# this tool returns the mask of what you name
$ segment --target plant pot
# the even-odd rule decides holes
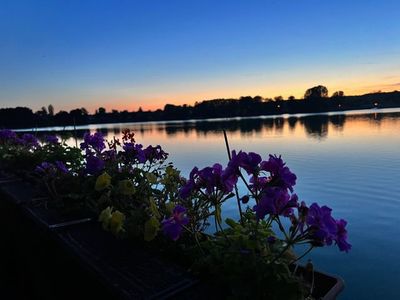
[[[76,226],[60,229],[55,232],[57,238],[67,252],[76,257],[85,268],[93,272],[118,298],[125,299],[167,299],[174,298],[176,294],[194,285],[198,280],[192,276],[184,269],[163,259],[139,245],[127,240],[118,240],[110,233],[103,230],[99,224],[95,223],[87,223]]]
[[[316,299],[327,300],[332,300],[336,299],[339,294],[343,291],[344,287],[344,281],[341,277],[323,272],[319,271],[307,272],[304,266],[298,265],[297,269],[295,274],[306,280],[310,285],[313,280],[314,284],[312,292],[312,296]],[[291,266],[291,270],[295,270],[295,266]]]
[[[21,179],[7,175],[3,173],[0,173],[0,192],[6,200],[20,206],[23,212],[36,223],[49,229],[53,229],[57,228],[81,223],[91,221],[93,217],[92,213],[86,211],[82,211],[71,213],[63,213],[55,209],[48,209],[42,205],[37,205],[33,203],[46,201],[48,199],[35,186],[26,182]]]

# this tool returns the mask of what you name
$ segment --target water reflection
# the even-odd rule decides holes
[[[112,124],[107,124],[91,125],[75,130],[63,130],[61,135],[68,137],[75,137],[80,141],[83,137],[84,133],[88,131],[100,131],[108,138],[115,136],[119,137],[123,128],[129,128],[135,131],[139,136],[150,135],[166,135],[171,138],[181,135],[187,136],[206,136],[220,134],[223,129],[232,134],[240,134],[240,136],[249,136],[263,132],[272,133],[275,135],[282,135],[286,129],[292,134],[304,132],[308,138],[322,140],[327,138],[330,133],[343,131],[345,126],[346,122],[350,122],[350,127],[358,122],[364,122],[378,127],[382,121],[393,119],[398,120],[400,116],[400,112],[386,113],[380,113],[374,112],[365,114],[349,115],[342,114],[330,115],[324,114],[318,115],[281,117],[269,118],[243,118],[224,120],[207,120],[176,122],[142,123]],[[41,131],[40,134],[45,134],[52,130],[47,131]]]

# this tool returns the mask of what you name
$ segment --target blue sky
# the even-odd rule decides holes
[[[152,109],[162,107],[167,103],[191,103],[205,99],[246,95],[272,97],[279,95],[302,97],[306,88],[319,84],[325,84],[331,92],[340,89],[351,95],[377,90],[400,90],[400,1],[313,1],[309,0],[295,1],[183,1],[110,1],[53,1],[3,1],[0,10],[0,107],[27,106],[37,109],[52,103],[57,110],[84,106],[91,111],[100,106],[119,109],[137,110],[139,106]]]

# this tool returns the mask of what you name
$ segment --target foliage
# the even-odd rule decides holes
[[[96,214],[104,229],[121,238],[132,238],[146,242],[160,249],[178,251],[192,270],[220,287],[225,287],[232,298],[252,297],[258,299],[299,299],[309,295],[304,282],[290,271],[290,267],[314,248],[336,244],[340,251],[349,251],[352,247],[347,241],[346,220],[333,218],[329,207],[314,203],[309,206],[298,198],[294,191],[297,178],[286,165],[280,156],[270,155],[264,160],[257,152],[229,151],[229,163],[224,167],[218,163],[202,169],[194,168],[187,179],[181,177],[180,173],[172,164],[167,162],[168,154],[159,146],[144,146],[135,142],[134,133],[124,130],[122,140],[114,139],[106,142],[100,133],[86,133],[79,149],[70,147],[53,136],[46,137],[45,141],[40,142],[32,135],[19,135],[4,129],[0,134],[1,167],[10,170],[17,168],[36,174],[46,188],[54,206],[64,210],[89,208]],[[239,220],[227,219],[223,222],[222,206],[228,202],[236,202]],[[308,249],[298,257],[293,250],[298,244],[308,245]],[[239,193],[237,185],[240,180],[246,188],[246,193]]]
[[[314,99],[327,98],[328,96],[328,90],[325,86],[319,85],[308,89],[305,93],[304,98],[307,99]]]

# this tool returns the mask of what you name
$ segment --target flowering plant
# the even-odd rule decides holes
[[[202,169],[194,168],[180,190],[182,205],[188,207],[188,215],[193,224],[181,224],[194,238],[198,237],[206,221],[212,218],[215,226],[215,234],[197,242],[200,257],[196,264],[203,273],[212,274],[230,287],[232,294],[240,298],[251,295],[257,298],[274,298],[297,299],[308,292],[303,290],[304,286],[292,273],[289,268],[314,248],[336,244],[340,251],[349,251],[352,247],[347,241],[346,220],[333,218],[329,207],[314,203],[309,206],[298,198],[294,191],[297,177],[286,165],[280,156],[270,155],[266,160],[262,160],[261,156],[253,152],[233,151],[229,155],[230,161],[224,169],[219,163]],[[231,200],[236,195],[239,220],[227,219],[223,225],[221,214],[223,203]],[[304,253],[297,257],[292,250],[298,245],[309,245]],[[239,196],[237,184],[240,179],[246,190],[245,195]],[[164,232],[169,235],[169,228],[164,226]],[[286,286],[284,298],[282,285]],[[247,205],[246,210],[241,207]]]
[[[229,295],[235,298],[301,299],[311,294],[300,277],[294,275],[291,269],[296,263],[314,248],[335,245],[342,251],[348,252],[352,247],[347,240],[346,220],[333,218],[331,208],[314,203],[308,205],[300,199],[294,191],[297,178],[280,156],[270,154],[264,161],[258,153],[230,150],[225,134],[229,160],[225,167],[218,163],[201,169],[194,167],[187,179],[181,177],[180,172],[167,162],[168,154],[159,146],[144,146],[135,142],[134,133],[124,129],[122,140],[115,139],[107,142],[100,133],[86,134],[79,148],[70,147],[53,136],[45,137],[45,141],[39,142],[34,136],[25,134],[20,136],[9,130],[2,130],[0,134],[1,167],[11,167],[27,157],[31,161],[23,167],[40,177],[53,200],[64,208],[75,203],[79,209],[86,208],[97,214],[104,229],[119,237],[140,238],[159,249],[178,252],[192,271],[218,285],[227,287]],[[223,205],[229,202],[235,202],[238,210],[237,220],[227,218],[223,223]],[[305,250],[301,255],[294,255],[299,245]]]

